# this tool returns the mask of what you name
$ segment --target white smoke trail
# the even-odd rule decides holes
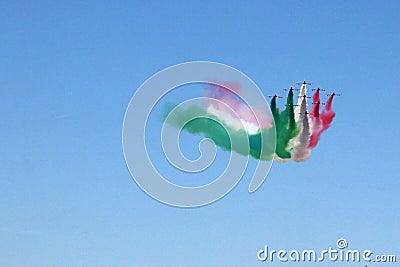
[[[308,99],[303,96],[306,96],[307,92],[306,84],[302,84],[300,91],[300,93],[298,99],[297,105],[295,109],[295,120],[298,125],[301,124],[301,119],[302,121],[301,114],[305,114],[300,110],[302,109],[303,99],[307,100],[305,99]],[[306,100],[305,102],[305,107],[306,111],[308,107],[308,104]]]
[[[291,154],[292,160],[297,162],[301,162],[307,160],[310,156],[310,150],[308,147],[309,142],[311,133],[310,121],[309,117],[307,113],[308,106],[306,94],[307,92],[306,88],[306,84],[303,84],[301,88],[299,97],[298,104],[295,111],[295,119],[297,124],[299,128],[299,135],[292,139],[290,143],[290,147],[292,147]]]
[[[306,98],[303,98],[303,101],[301,107],[301,113],[299,118],[301,118],[301,122],[299,123],[300,131],[299,135],[298,135],[294,141],[293,148],[291,152],[292,159],[297,162],[301,162],[306,160],[310,157],[311,151],[308,147],[310,136],[311,134],[308,114],[306,114],[307,109],[306,108]]]

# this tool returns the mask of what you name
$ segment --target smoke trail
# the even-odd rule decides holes
[[[181,128],[186,131],[193,134],[200,134],[207,138],[211,139],[214,143],[225,151],[234,151],[242,155],[250,155],[256,159],[267,160],[272,160],[275,150],[275,142],[271,142],[275,137],[275,133],[272,116],[256,107],[249,107],[238,95],[240,92],[240,84],[231,83],[226,85],[231,91],[221,86],[215,85],[206,85],[207,97],[203,98],[201,106],[197,105],[191,106],[187,108],[168,106],[166,114],[174,114],[165,116],[164,120],[169,124],[177,128]],[[232,143],[242,144],[235,147],[230,146]],[[187,122],[188,118],[193,118],[197,118]],[[247,140],[244,140],[244,135]],[[170,112],[175,109],[173,113]]]
[[[278,107],[277,109],[276,97],[277,96],[273,96],[270,104],[271,112],[272,112],[275,123],[276,124],[280,124],[278,123],[279,121],[279,115],[280,115]]]
[[[207,138],[209,138],[219,147],[226,151],[234,151],[242,155],[250,155],[256,159],[267,160],[272,160],[275,147],[270,141],[274,134],[273,128],[265,129],[261,129],[257,134],[249,134],[243,129],[236,129],[228,125],[217,117],[207,112],[201,106],[192,106],[185,109],[179,107],[175,107],[176,111],[170,114],[166,120],[166,123],[178,128],[183,124],[184,124],[183,130],[193,134],[200,134]],[[198,117],[185,124],[183,123],[189,119],[194,117]],[[249,147],[243,140],[243,138],[248,138]],[[240,144],[235,147],[230,146],[234,143]],[[262,139],[264,139],[264,146],[262,146]],[[233,142],[232,139],[238,140]]]
[[[272,126],[272,117],[264,111],[259,109],[256,107],[251,107],[244,102],[240,97],[240,84],[236,83],[226,83],[223,85],[232,90],[230,90],[218,85],[207,85],[206,89],[208,98],[204,101],[205,108],[209,113],[214,115],[227,124],[237,130],[243,128],[250,134],[255,134],[262,128],[266,129]],[[231,115],[232,111],[236,113],[240,118],[239,121],[236,116]],[[213,101],[216,99],[220,101]]]
[[[313,105],[310,113],[311,121],[313,126],[312,129],[312,133],[310,137],[309,148],[313,148],[317,145],[319,138],[320,135],[322,131],[322,121],[320,117],[319,111],[320,107],[320,92],[318,89],[313,96]]]
[[[300,131],[299,134],[294,140],[292,144],[293,148],[291,152],[292,159],[297,162],[301,162],[306,160],[309,158],[310,154],[310,150],[308,147],[310,135],[310,128],[309,119],[307,111],[307,101],[305,97],[303,97],[302,100],[299,117],[298,117],[300,122],[299,127]]]
[[[325,106],[325,108],[321,115],[321,118],[323,126],[322,132],[329,128],[330,124],[335,116],[335,114],[332,109],[332,102],[335,95],[336,94],[331,94]]]
[[[313,132],[311,136],[310,141],[309,148],[313,148],[317,145],[320,138],[320,136],[325,130],[329,128],[330,124],[335,116],[335,114],[332,109],[332,103],[334,95],[333,93],[329,98],[327,102],[324,110],[320,116],[319,113],[319,99],[318,101],[314,108],[315,108],[312,119],[313,121]]]
[[[224,151],[229,151],[232,149],[229,134],[233,134],[230,136],[233,138],[239,138],[243,135],[243,130],[237,131],[230,127],[226,126],[224,128],[223,123],[219,123],[218,118],[209,114],[205,112],[203,108],[198,106],[192,106],[186,109],[175,106],[176,112],[168,112],[165,114],[170,114],[166,121],[169,124],[178,128],[182,125],[185,125],[182,129],[190,133],[195,134],[202,134],[206,137],[211,139],[217,146],[221,147]],[[246,151],[246,147],[237,148],[236,152],[240,154],[244,155],[248,154],[248,148]],[[198,117],[192,120],[185,124],[188,119],[194,117]],[[171,107],[168,107],[172,110],[169,111],[173,111]],[[239,134],[233,135],[238,132]]]
[[[208,113],[216,117],[219,121],[236,130],[242,130],[248,134],[250,150],[250,155],[257,159],[268,160],[272,159],[275,149],[275,145],[271,143],[271,140],[275,139],[275,132],[273,129],[273,118],[263,110],[261,110],[256,107],[251,107],[242,100],[240,96],[240,84],[236,83],[224,83],[224,87],[217,85],[207,85],[206,89],[209,100],[204,101],[204,104]],[[231,113],[232,111],[236,113],[239,119]],[[220,101],[211,101],[211,99],[216,99]],[[225,88],[231,88],[229,90]]]
[[[295,121],[294,108],[294,102],[293,97],[294,99],[293,91],[289,89],[289,91],[286,103],[286,108],[277,116],[274,115],[275,123],[276,123],[277,139],[276,154],[276,158],[281,161],[285,161],[285,159],[291,159],[290,149],[288,148],[290,140],[294,138],[298,133],[298,129],[297,125]],[[271,102],[271,108],[274,103],[276,105],[274,98]],[[274,110],[277,108],[272,108],[270,109]],[[275,117],[279,117],[277,121]]]
[[[318,88],[314,94],[312,98],[313,99],[313,103],[315,103],[319,101],[320,101],[320,89]]]
[[[298,125],[298,135],[294,138],[290,140],[289,145],[291,148],[291,155],[293,160],[299,162],[304,161],[308,159],[310,155],[310,150],[308,147],[310,136],[311,131],[310,126],[310,120],[308,116],[307,110],[308,106],[306,94],[307,94],[306,84],[302,84],[298,101],[298,105],[295,111],[295,120]]]
[[[295,111],[295,120],[297,123],[301,123],[302,118],[301,117],[301,111],[303,100],[304,99],[306,99],[306,95],[307,91],[305,83],[304,85],[303,83],[300,89],[300,92],[297,104]],[[305,110],[307,110],[308,106],[307,100],[305,103]]]
[[[270,104],[272,116],[262,110],[247,105],[240,97],[240,84],[229,83],[229,90],[220,85],[209,85],[205,88],[207,97],[197,106],[192,106],[188,108],[175,107],[177,112],[166,121],[169,124],[193,134],[200,134],[210,139],[218,146],[226,151],[234,151],[242,155],[250,155],[256,159],[267,160],[273,159],[279,162],[295,161],[300,162],[305,161],[310,157],[311,149],[317,145],[322,132],[328,129],[335,115],[332,109],[333,93],[329,99],[321,115],[320,112],[320,90],[316,91],[313,96],[313,104],[308,114],[308,104],[306,95],[307,91],[306,84],[302,84],[297,104],[294,106],[294,95],[292,89],[288,92],[285,109],[281,112],[277,106],[277,96],[272,97]],[[196,114],[197,118],[189,121],[182,127],[184,121],[188,118],[193,118]],[[276,147],[268,141],[275,139],[275,133],[276,129]],[[232,147],[231,143],[239,143],[238,147]],[[174,107],[169,107],[170,111]],[[233,137],[235,142],[231,142]]]

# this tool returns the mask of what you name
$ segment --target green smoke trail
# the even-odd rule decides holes
[[[280,114],[278,107],[277,109],[276,96],[273,96],[270,105],[271,111],[273,115],[276,126],[279,124]],[[277,131],[278,133],[278,130]]]
[[[169,111],[174,109],[171,104],[167,109],[170,110],[164,114],[170,114],[165,117],[165,122],[175,127],[193,134],[200,134],[207,138],[209,138],[219,147],[226,151],[234,151],[242,155],[250,155],[256,159],[267,160],[272,160],[275,149],[275,144],[273,141],[275,137],[275,133],[272,127],[268,129],[262,129],[256,134],[250,135],[243,129],[236,130],[220,121],[217,117],[206,112],[202,107],[194,105],[184,109],[177,106],[171,114]]]
[[[291,155],[288,147],[289,145],[289,141],[297,135],[299,131],[298,127],[295,121],[294,110],[294,102],[293,98],[294,98],[293,92],[294,91],[290,90],[287,98],[285,111],[284,109],[280,114],[276,104],[276,97],[273,97],[271,101],[271,110],[273,114],[275,122],[277,143],[276,144],[276,155],[283,159],[290,159]]]

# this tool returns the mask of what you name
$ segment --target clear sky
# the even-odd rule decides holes
[[[400,21],[398,13],[400,1],[256,1],[249,3],[234,1],[163,1],[154,2],[76,1],[1,1],[0,6],[0,163],[0,266],[259,266],[271,264],[258,262],[256,252],[267,245],[274,249],[324,249],[335,244],[338,237],[346,238],[352,249],[370,249],[377,253],[397,254],[400,262],[399,169],[399,119]],[[247,188],[252,175],[246,175],[235,189],[223,199],[209,206],[193,209],[173,208],[157,202],[142,192],[130,176],[124,161],[121,142],[122,123],[125,110],[136,89],[150,76],[168,66],[191,60],[210,60],[230,65],[244,72],[267,94],[283,93],[281,89],[304,79],[344,94],[334,100],[334,109],[337,114],[331,128],[323,134],[309,161],[302,163],[274,164],[266,181],[256,193],[248,195]],[[359,263],[348,266],[363,266]]]

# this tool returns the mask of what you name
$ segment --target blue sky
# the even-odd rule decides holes
[[[399,246],[400,235],[398,210],[400,181],[398,162],[399,134],[398,113],[400,54],[399,1],[393,1],[282,1],[256,1],[246,4],[228,1],[204,2],[197,1],[139,2],[88,1],[75,3],[55,1],[2,1],[0,5],[0,143],[0,266],[258,266],[269,264],[257,262],[256,252],[265,245],[278,249],[324,249],[335,244],[337,238],[346,237],[350,247],[400,255]],[[308,162],[302,163],[275,164],[263,186],[254,194],[248,194],[247,189],[251,176],[247,174],[233,191],[215,204],[195,209],[173,208],[155,201],[142,192],[132,179],[126,167],[122,152],[121,135],[124,112],[135,90],[150,76],[168,66],[191,60],[210,60],[230,65],[246,73],[266,94],[273,94],[297,81],[305,79],[343,94],[333,102],[337,115],[330,129],[322,135],[321,141]]]

